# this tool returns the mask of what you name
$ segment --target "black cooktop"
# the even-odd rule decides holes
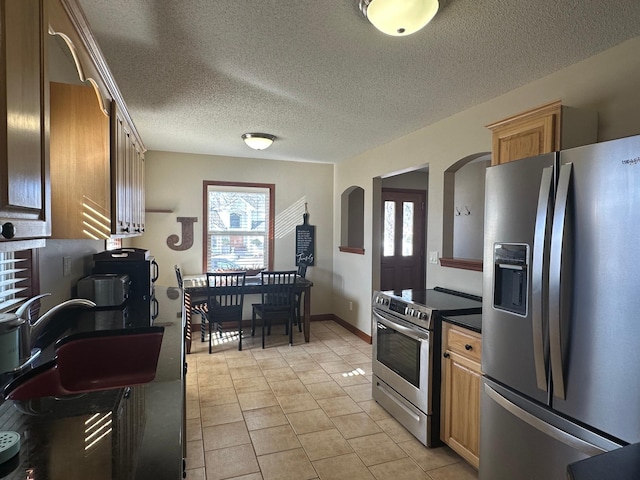
[[[433,289],[424,289],[418,290],[414,289],[410,289],[398,291],[387,291],[381,292],[387,295],[393,296],[406,302],[423,306],[433,310],[444,312],[477,313],[481,313],[482,309],[482,301],[481,297],[474,295],[447,289],[440,287],[436,287]]]

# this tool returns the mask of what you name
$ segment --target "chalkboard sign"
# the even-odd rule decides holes
[[[304,221],[303,225],[296,225],[296,255],[295,262],[296,266],[301,262],[305,263],[309,266],[313,266],[315,262],[315,226],[307,224],[308,214],[303,214]]]

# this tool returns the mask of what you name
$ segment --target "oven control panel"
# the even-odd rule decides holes
[[[397,313],[401,315],[405,315],[407,310],[407,304],[404,302],[399,301],[394,299],[390,299],[388,306],[388,309],[393,312]]]
[[[426,321],[430,320],[431,314],[431,312],[424,309],[422,309],[414,307],[407,307],[406,314],[407,315],[418,320],[425,321]]]
[[[431,328],[432,311],[428,307],[416,304],[412,302],[406,302],[394,297],[377,291],[372,300],[372,306],[377,309],[395,313],[406,321],[413,323],[427,329]]]
[[[381,306],[388,307],[390,302],[390,299],[380,294],[376,294],[375,296],[374,294],[373,302],[374,306]]]

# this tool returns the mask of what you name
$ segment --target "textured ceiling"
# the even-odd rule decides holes
[[[562,0],[447,0],[433,21],[425,29],[409,37],[389,37],[377,31],[359,12],[356,0],[79,0],[124,97],[136,125],[148,149],[157,150],[287,160],[338,162],[404,135],[640,35],[640,1]],[[244,132],[266,132],[279,137],[270,149],[258,153],[245,146],[240,137]]]

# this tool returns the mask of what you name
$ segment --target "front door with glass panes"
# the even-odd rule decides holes
[[[426,195],[424,191],[414,190],[382,188],[383,228],[380,285],[380,290],[424,289],[425,285],[425,218],[426,214],[425,207]]]

